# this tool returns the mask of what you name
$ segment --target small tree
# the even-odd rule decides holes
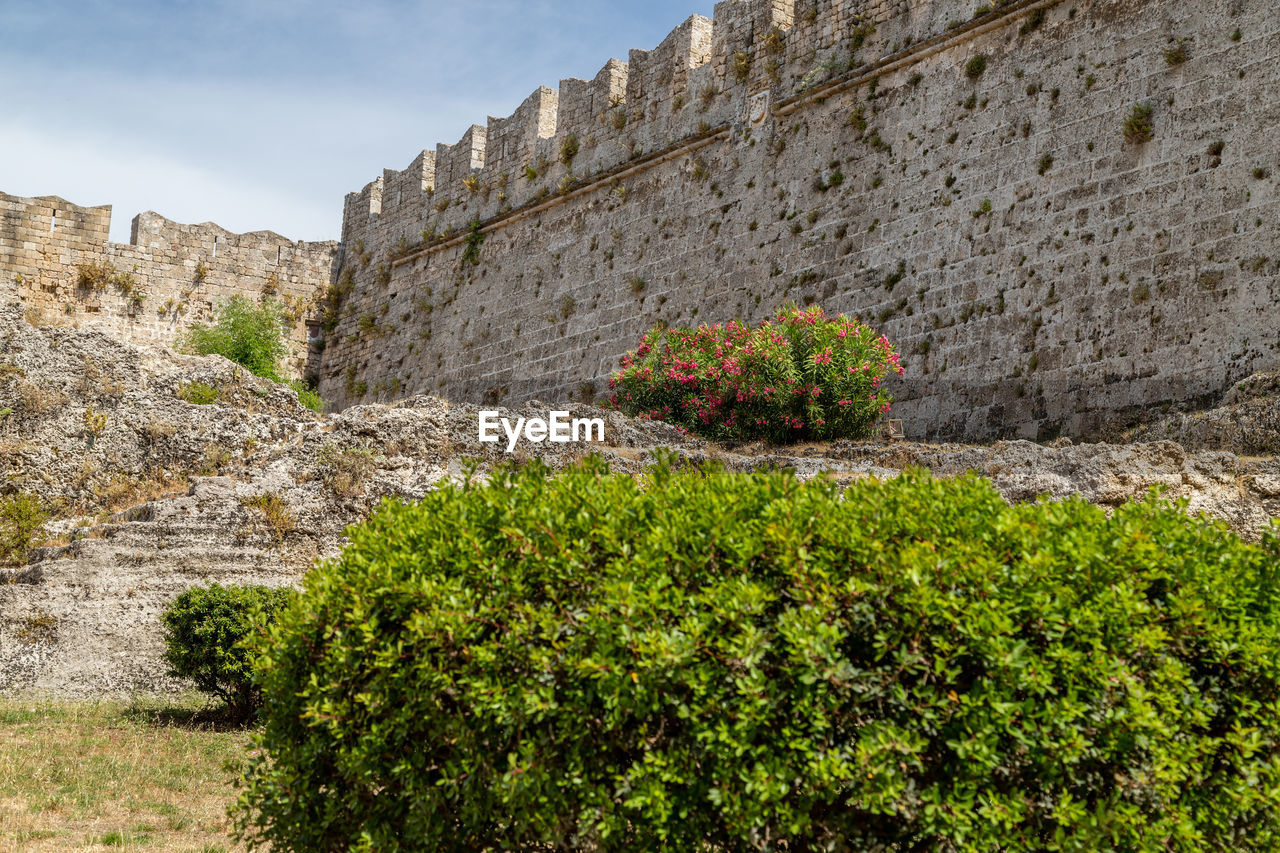
[[[290,601],[293,591],[259,586],[223,586],[214,584],[207,588],[192,588],[181,594],[161,617],[167,646],[165,656],[172,676],[193,680],[199,690],[223,701],[232,716],[243,719],[252,715],[260,704],[260,691],[252,677],[252,651],[246,642],[263,630]]]
[[[233,296],[219,311],[212,325],[199,324],[192,327],[181,343],[183,348],[199,355],[221,355],[243,366],[255,375],[281,382],[280,364],[287,352],[281,306],[272,300],[268,300],[259,305],[242,296]]]
[[[281,363],[287,352],[284,310],[278,302],[268,299],[259,305],[242,296],[233,296],[219,311],[212,325],[196,324],[180,342],[180,348],[199,355],[221,355],[246,368],[255,375],[287,385],[297,393],[302,406],[319,412],[325,403],[308,384],[300,381],[285,379],[281,374]]]

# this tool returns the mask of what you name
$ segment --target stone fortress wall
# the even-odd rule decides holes
[[[1280,97],[1280,20],[1272,0],[1018,0],[989,7],[981,0],[730,0],[716,4],[714,21],[694,15],[654,49],[609,61],[595,77],[536,89],[513,115],[470,127],[458,143],[423,151],[402,171],[389,170],[345,201],[342,267],[326,304],[324,347],[312,353],[322,395],[338,406],[423,392],[493,403],[599,395],[618,358],[651,324],[760,319],[788,299],[858,315],[884,331],[904,354],[909,374],[893,388],[910,436],[1087,435],[1141,411],[1210,399],[1253,371],[1280,366]],[[1122,130],[1143,131],[1139,106],[1149,109],[1150,137]]]
[[[78,326],[97,325],[115,338],[134,343],[172,344],[191,323],[209,321],[215,308],[237,294],[257,300],[267,296],[281,302],[294,320],[290,336],[292,372],[300,377],[308,356],[307,320],[335,277],[340,245],[335,241],[314,243],[294,242],[271,232],[234,234],[213,224],[183,225],[148,211],[133,218],[130,245],[109,242],[111,206],[81,207],[56,197],[22,198],[0,193],[0,299],[21,302],[47,319]],[[96,287],[81,281],[80,265],[97,265],[115,280],[100,280]]]
[[[296,243],[269,232],[235,235],[211,224],[181,225],[149,212],[135,217],[130,245],[109,243],[110,208],[0,195],[0,295],[77,325],[92,323],[127,341],[167,343],[232,295],[279,298],[293,313],[293,371],[318,379],[320,393],[335,407],[426,392],[491,404],[599,396],[618,359],[650,325],[760,319],[787,300],[855,314],[884,331],[904,354],[909,374],[892,387],[910,436],[980,438],[1104,433],[1142,413],[1210,401],[1249,373],[1280,367],[1280,134],[1280,21],[1270,0],[1012,0],[991,8],[971,0],[725,0],[710,19],[692,16],[654,49],[607,62],[595,79],[537,88],[511,116],[470,127],[456,145],[439,145],[345,198],[342,242]],[[109,264],[116,282],[95,290],[79,281],[81,264]]]

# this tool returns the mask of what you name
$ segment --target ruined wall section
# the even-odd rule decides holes
[[[344,267],[352,287],[319,364],[323,395],[340,405],[431,390],[461,399],[503,401],[599,394],[617,359],[651,324],[761,318],[787,299],[856,314],[888,333],[905,355],[909,375],[892,389],[911,436],[1045,436],[1105,432],[1134,412],[1212,398],[1251,372],[1280,366],[1280,255],[1279,142],[1280,22],[1267,0],[1098,0],[1078,3],[1020,0],[990,11],[973,3],[902,0],[746,0],[717,4],[708,39],[706,19],[690,19],[658,48],[609,63],[594,80],[562,82],[552,130],[542,89],[515,138],[535,139],[529,172],[518,176],[505,153],[503,188],[470,133],[446,180],[441,169],[418,209],[385,207],[385,176],[348,199],[343,241],[362,245],[367,260]]]
[[[111,206],[83,208],[56,197],[22,198],[0,194],[0,277],[7,297],[21,301],[45,320],[80,326],[97,325],[113,337],[130,342],[172,344],[192,323],[209,321],[218,307],[237,294],[256,300],[269,297],[282,303],[292,321],[290,368],[300,377],[309,357],[307,323],[334,277],[340,247],[333,241],[318,243],[294,242],[271,232],[235,234],[211,223],[186,226],[149,211],[133,219],[130,245],[109,242]],[[91,287],[81,280],[80,265],[109,265],[114,278]]]
[[[30,301],[40,306],[55,302],[59,282],[65,275],[64,263],[99,252],[108,240],[111,216],[111,206],[79,207],[57,197],[22,198],[0,193],[0,288],[7,299]]]

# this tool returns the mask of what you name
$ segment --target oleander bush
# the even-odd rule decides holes
[[[1276,603],[1280,540],[1246,543],[1219,524],[1189,518],[1155,496],[1107,513],[1080,500],[1012,507],[976,476],[940,481],[915,471],[890,482],[862,481],[846,490],[785,475],[655,470],[640,482],[590,459],[554,478],[539,464],[433,492],[417,505],[388,504],[357,528],[341,558],[312,572],[299,599],[277,620],[257,668],[265,699],[260,754],[250,766],[236,819],[245,839],[280,851],[747,850],[1275,850],[1280,843],[1280,669]]]
[[[656,327],[646,334],[636,350],[622,357],[621,368],[610,378],[610,404],[628,415],[671,422],[685,430],[714,440],[767,440],[775,442],[866,436],[881,415],[888,412],[892,398],[881,386],[888,373],[902,374],[899,357],[888,340],[857,320],[843,315],[828,317],[817,306],[804,310],[789,306],[754,328],[739,323],[670,329]]]
[[[205,588],[192,588],[180,594],[161,617],[167,646],[165,656],[171,675],[192,680],[199,690],[224,702],[229,715],[242,719],[251,717],[260,704],[261,694],[253,680],[252,653],[245,641],[262,632],[294,595],[292,590],[255,586],[225,586],[213,584]]]

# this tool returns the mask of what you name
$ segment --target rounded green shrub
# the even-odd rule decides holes
[[[922,472],[838,489],[780,474],[655,471],[640,483],[590,460],[552,479],[541,465],[433,493],[417,505],[389,504],[358,528],[341,558],[311,573],[301,598],[277,621],[258,671],[265,697],[262,752],[250,769],[238,816],[244,836],[280,851],[681,850],[1271,850],[1280,845],[1280,704],[1276,606],[1280,543],[1248,544],[1221,526],[1189,518],[1156,497],[1106,513],[1080,500],[1010,507],[980,478],[935,481]]]
[[[292,590],[253,586],[223,586],[214,584],[206,588],[192,588],[180,594],[161,617],[167,646],[165,658],[174,676],[192,680],[200,690],[223,701],[230,715],[243,718],[252,715],[260,703],[260,691],[253,681],[252,654],[245,641],[259,633],[285,606],[293,594]]]
[[[819,306],[808,309],[784,308],[755,328],[738,323],[671,329],[656,327],[644,336],[636,350],[626,354],[608,383],[612,393],[608,404],[631,416],[672,422],[685,431],[721,441],[765,439],[776,442],[865,436],[878,418],[889,410],[892,399],[881,386],[889,373],[903,374],[898,356],[887,339],[856,319],[841,315],[826,317]]]

